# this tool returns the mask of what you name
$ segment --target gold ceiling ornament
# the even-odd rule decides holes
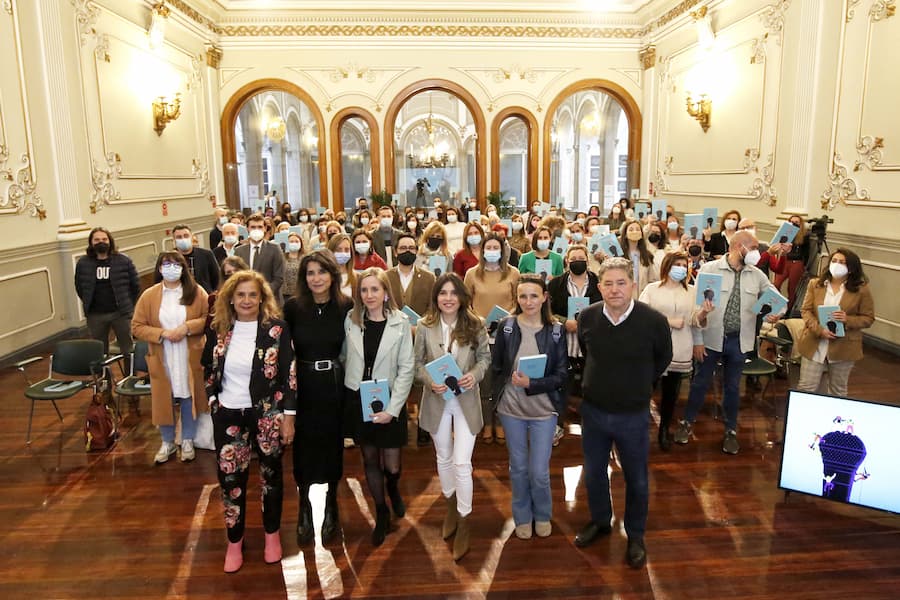
[[[842,158],[836,151],[833,156],[832,167],[829,177],[829,181],[825,190],[821,195],[821,207],[825,210],[832,210],[839,204],[845,204],[851,200],[871,200],[868,190],[859,187],[855,179],[849,176],[847,168],[841,164]]]
[[[16,169],[7,165],[9,154],[8,146],[0,145],[0,186],[6,186],[5,193],[0,193],[0,212],[28,213],[31,217],[37,217],[41,220],[46,219],[46,211],[42,199],[36,190],[36,182],[33,177],[31,158],[27,152],[20,155],[20,167]]]
[[[785,13],[790,6],[791,0],[779,0],[776,4],[767,6],[761,11],[760,16],[764,26],[772,35],[778,45],[782,45]]]
[[[222,49],[215,45],[210,44],[206,46],[206,62],[208,66],[214,69],[218,69],[223,55]]]
[[[222,27],[223,35],[229,36],[252,37],[387,37],[446,38],[452,37],[574,39],[636,39],[644,37],[647,32],[645,28],[615,28],[564,26],[500,25],[417,24],[353,24],[241,25],[226,25]]]
[[[774,153],[768,155],[767,162],[761,169],[754,164],[753,171],[759,175],[752,183],[747,193],[754,199],[758,201],[764,201],[769,206],[775,206],[777,202],[777,192],[773,183],[775,175],[774,160]]]
[[[876,0],[870,8],[869,13],[870,16],[873,21],[878,21],[889,18],[895,15],[896,11],[896,4],[895,0]]]
[[[845,22],[850,23],[855,16],[855,10],[856,6],[863,0],[848,0],[847,9],[846,11]]]
[[[866,136],[862,136],[858,141],[856,145],[858,156],[853,168],[853,172],[858,172],[864,167],[874,170],[882,164],[883,158],[884,139],[882,137]]]
[[[223,32],[222,28],[218,25],[210,18],[204,15],[192,7],[184,0],[166,0],[171,6],[196,23],[206,28],[212,32],[221,35]]]
[[[113,182],[118,180],[122,171],[120,154],[111,151],[105,157],[105,166],[98,165],[97,161],[92,161],[92,196],[89,204],[90,212],[94,214],[113,201],[118,201],[121,197]]]
[[[639,51],[639,56],[643,69],[646,70],[656,67],[656,47],[653,45],[647,45]]]
[[[266,136],[272,141],[277,143],[282,141],[286,135],[286,124],[281,116],[276,116],[268,121],[266,128]]]

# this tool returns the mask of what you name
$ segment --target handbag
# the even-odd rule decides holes
[[[194,439],[194,444],[195,448],[210,450],[215,450],[213,427],[211,415],[209,412],[199,413],[196,422],[196,427]]]

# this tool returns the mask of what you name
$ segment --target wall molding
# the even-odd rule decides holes
[[[0,334],[0,340],[43,324],[53,320],[56,316],[56,305],[54,300],[52,280],[50,270],[46,267],[36,268],[0,276],[0,284],[9,281],[22,278],[39,273],[45,274],[46,278],[46,288],[50,305],[50,314],[46,317],[25,324],[17,328],[4,333]]]

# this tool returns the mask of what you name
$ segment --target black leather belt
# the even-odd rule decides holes
[[[298,364],[308,369],[321,372],[328,371],[341,367],[339,361],[332,359],[323,359],[321,360],[311,361],[297,360]]]

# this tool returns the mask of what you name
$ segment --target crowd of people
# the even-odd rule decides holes
[[[875,309],[859,257],[843,247],[829,255],[827,268],[796,298],[811,247],[802,217],[789,217],[800,228],[795,240],[766,246],[757,239],[755,222],[730,209],[696,235],[687,234],[672,205],[665,214],[638,215],[625,197],[603,214],[598,206],[577,213],[535,202],[525,211],[502,215],[493,204],[475,214],[476,202],[448,207],[437,197],[431,207],[372,206],[361,198],[352,212],[294,210],[287,202],[250,216],[217,208],[207,250],[186,224],[172,228],[172,250],[158,255],[155,284],[140,295],[136,269],[104,227],[90,231],[87,253],[76,265],[76,287],[93,336],[106,342],[112,329],[123,352],[130,352],[133,338],[146,342],[154,421],[163,439],[154,463],[194,460],[195,422],[202,413],[211,413],[228,542],[224,570],[235,573],[243,564],[243,538],[251,451],[260,461],[266,563],[281,560],[280,528],[283,498],[282,453],[290,450],[299,498],[296,537],[301,548],[315,539],[309,486],[327,484],[321,543],[333,541],[341,531],[337,497],[346,447],[358,446],[375,515],[372,543],[378,547],[406,509],[399,485],[410,420],[420,444],[433,442],[438,478],[447,505],[441,533],[458,561],[469,551],[473,496],[472,459],[476,443],[506,445],[516,537],[551,536],[550,456],[571,422],[580,421],[590,519],[574,540],[582,548],[610,533],[613,513],[607,472],[610,449],[615,445],[625,477],[626,562],[637,569],[647,561],[644,540],[648,509],[649,406],[655,387],[660,387],[658,443],[662,452],[689,441],[717,365],[723,366],[724,453],[738,454],[739,387],[745,358],[755,350],[761,322],[782,319],[785,310],[760,316],[754,307],[759,297],[787,281],[789,303],[802,305],[803,330],[797,342],[802,359],[799,388],[845,395],[851,366],[862,357],[862,329],[872,325]],[[697,300],[695,282],[705,273],[721,277],[719,297]],[[830,316],[847,330],[842,338],[821,324],[816,309],[824,304],[840,307]],[[693,373],[682,418],[674,421],[681,380]],[[460,375],[436,377],[435,364],[449,354]],[[591,242],[608,231],[616,238],[619,250]],[[181,421],[181,449],[175,443],[175,420]]]

